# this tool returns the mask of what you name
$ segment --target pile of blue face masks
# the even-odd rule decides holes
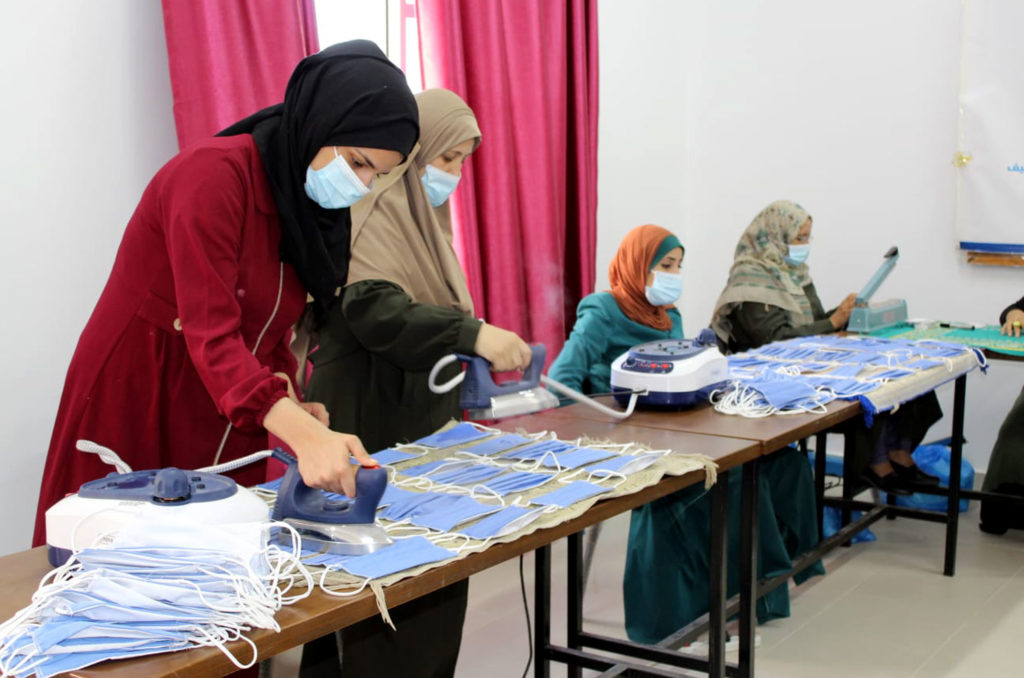
[[[962,355],[970,349],[956,345],[893,339],[828,336],[810,336],[772,343],[745,353],[729,357],[732,390],[719,394],[715,408],[727,413],[763,416],[776,412],[812,411],[837,398],[857,399],[891,381],[904,379],[944,364],[951,358]]]
[[[241,634],[255,627],[280,630],[273,616],[283,603],[309,594],[286,599],[280,586],[289,573],[300,572],[308,587],[312,582],[308,572],[298,563],[297,540],[287,559],[278,559],[279,547],[266,545],[266,524],[234,524],[221,529],[203,525],[172,525],[147,521],[146,525],[128,526],[108,546],[84,549],[51,573],[34,595],[32,604],[0,626],[0,675],[35,675],[44,678],[104,661],[203,646],[218,646],[239,669],[254,665],[257,648]],[[237,658],[226,649],[227,642],[242,639],[252,648],[252,657]]]

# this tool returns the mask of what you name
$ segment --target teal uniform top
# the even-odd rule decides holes
[[[667,311],[672,323],[671,329],[662,331],[634,321],[624,314],[610,292],[601,292],[587,295],[577,306],[577,319],[571,334],[558,356],[552,364],[548,373],[550,378],[583,393],[605,393],[610,391],[611,364],[622,354],[635,345],[654,340],[683,337],[683,326],[681,314],[674,306]]]

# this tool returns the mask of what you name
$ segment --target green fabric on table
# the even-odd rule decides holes
[[[711,494],[701,486],[693,486],[632,511],[623,586],[626,630],[631,641],[652,644],[657,643],[708,611],[708,589]],[[812,471],[806,457],[794,448],[786,448],[761,460],[759,480],[757,577],[761,578],[774,576],[789,570],[795,557],[818,544]],[[739,532],[742,486],[740,468],[729,474],[727,591],[730,596],[739,591]],[[759,623],[790,615],[788,586],[780,586],[757,601],[757,615]],[[818,560],[793,578],[798,583],[825,571]]]
[[[920,340],[934,340],[973,347],[1011,355],[1024,355],[1024,337],[1010,337],[1001,335],[1001,325],[990,325],[972,329],[935,327],[917,328],[910,324],[902,323],[889,327],[871,332],[869,336],[884,338],[894,338]]]

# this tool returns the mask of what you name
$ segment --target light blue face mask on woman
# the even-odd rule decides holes
[[[654,275],[654,284],[645,288],[645,295],[649,303],[655,306],[661,306],[674,303],[680,297],[682,286],[682,278],[681,273],[669,273],[661,271],[652,271]]]
[[[367,195],[371,189],[363,184],[344,158],[339,155],[334,147],[335,158],[319,171],[308,166],[304,186],[307,196],[325,209],[337,209],[349,207]]]
[[[432,165],[427,164],[425,174],[421,177],[421,181],[425,189],[431,205],[436,208],[444,203],[457,186],[460,180],[460,176],[451,174],[443,171]]]
[[[809,255],[810,245],[808,244],[790,244],[788,247],[788,255],[784,257],[785,261],[792,266],[797,266],[806,262]]]

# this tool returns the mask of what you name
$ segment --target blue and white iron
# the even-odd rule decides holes
[[[460,407],[468,412],[468,418],[472,420],[482,420],[499,419],[531,413],[558,407],[559,401],[555,395],[541,386],[541,374],[546,358],[546,349],[542,344],[530,346],[532,355],[531,361],[520,380],[496,384],[493,380],[490,363],[482,357],[458,355],[458,359],[467,365],[461,391]]]
[[[265,502],[248,489],[239,486],[231,478],[213,473],[190,471],[170,467],[162,469],[109,474],[103,478],[83,483],[78,493],[67,496],[46,511],[45,520],[49,562],[56,567],[63,564],[74,551],[91,545],[100,536],[111,533],[130,522],[155,519],[208,524],[225,524],[267,521],[269,511]]]
[[[357,555],[371,553],[394,542],[386,531],[375,522],[376,512],[387,484],[387,471],[381,467],[359,467],[356,476],[356,497],[334,499],[324,491],[310,487],[301,479],[296,458],[279,448],[274,450],[272,456],[285,463],[287,468],[279,489],[272,514],[273,520],[286,522],[299,532],[304,550],[324,549],[329,553],[344,555]]]
[[[724,385],[728,378],[728,362],[718,349],[714,333],[709,329],[704,329],[696,339],[671,339],[651,341],[635,346],[618,357],[612,364],[610,382],[616,398],[620,403],[625,404],[633,392],[641,391],[637,405],[673,408],[689,406],[707,400],[711,391]]]

